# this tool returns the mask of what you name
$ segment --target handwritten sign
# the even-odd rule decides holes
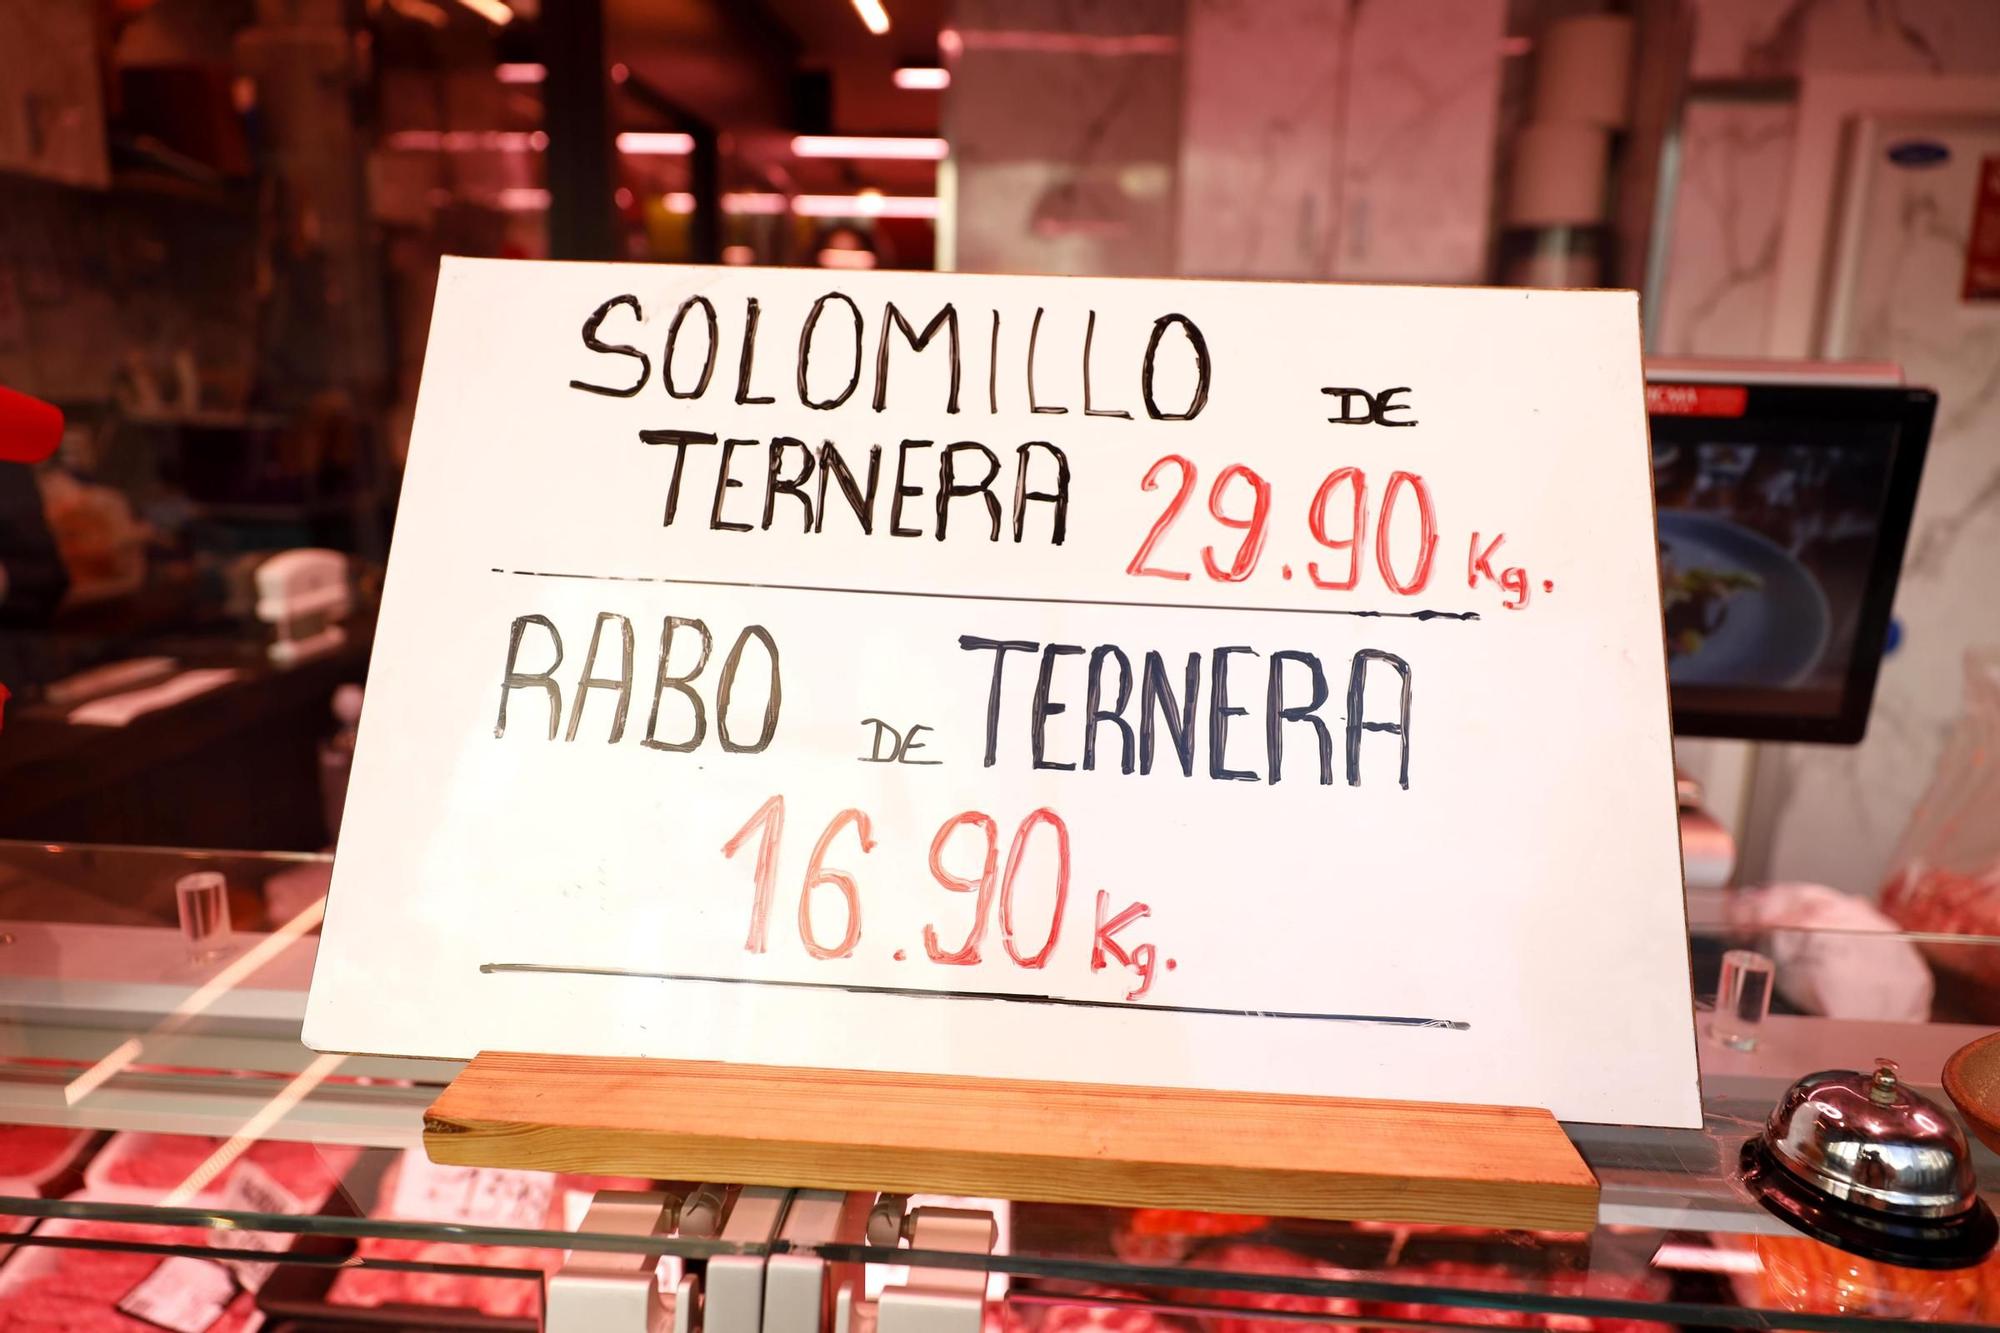
[[[1698,1107],[1635,300],[1631,294],[867,274],[450,260],[444,266],[306,1033],[316,1048],[444,1057],[515,1049],[1536,1105],[1573,1119],[1693,1126]]]

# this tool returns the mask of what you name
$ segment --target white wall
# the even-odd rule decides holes
[[[1827,129],[1830,83],[1858,75],[1912,91],[1875,94],[1882,110],[1899,96],[1930,101],[1947,81],[2000,73],[2000,5],[1983,0],[1818,0],[1697,0],[1692,76],[1696,83],[1681,125],[1681,161],[1654,352],[1675,355],[1838,355],[1899,362],[1911,381],[1938,389],[1941,405],[1896,608],[1904,643],[1885,662],[1867,738],[1859,747],[1761,746],[1744,824],[1741,875],[1746,881],[1806,879],[1865,894],[1876,890],[1958,712],[1960,660],[1968,646],[2000,642],[2000,596],[1991,585],[2000,564],[2000,307],[1972,307],[1959,299],[1955,280],[1972,218],[1955,193],[1945,207],[1946,176],[1909,180],[1897,283],[1879,289],[1857,335],[1829,342],[1818,330],[1823,293],[1813,264],[1806,282],[1780,280],[1788,258],[1831,214],[1838,183],[1799,161]]]

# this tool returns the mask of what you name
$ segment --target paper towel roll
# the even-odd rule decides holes
[[[1538,39],[1530,119],[1535,122],[1579,122],[1615,129],[1628,124],[1633,25],[1629,16],[1614,14],[1584,14],[1552,22]]]
[[[1511,260],[1502,274],[1502,285],[1547,289],[1593,288],[1602,285],[1602,264],[1594,248],[1562,244],[1542,245]],[[1592,234],[1555,229],[1540,234],[1561,241]]]
[[[1517,132],[1506,219],[1510,226],[1583,225],[1599,221],[1603,217],[1609,129],[1570,121],[1526,124]]]

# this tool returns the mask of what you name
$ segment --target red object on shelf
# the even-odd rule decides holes
[[[2000,300],[2000,155],[1988,155],[1982,159],[1962,285],[1962,299],[1968,302]]]
[[[49,457],[60,443],[64,425],[63,413],[53,405],[0,386],[0,462],[38,463]]]
[[[1649,383],[1645,390],[1647,410],[1653,416],[1743,417],[1747,406],[1747,388],[1740,385],[1729,385]]]

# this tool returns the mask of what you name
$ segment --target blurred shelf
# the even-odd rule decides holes
[[[156,411],[123,411],[115,414],[114,424],[167,429],[235,430],[257,430],[282,429],[290,419],[278,413],[238,411],[225,409],[191,410],[164,409]]]
[[[185,501],[184,510],[193,519],[220,522],[263,522],[295,520],[304,517],[350,514],[376,506],[380,498],[367,494],[347,493],[339,496],[289,501]]]

